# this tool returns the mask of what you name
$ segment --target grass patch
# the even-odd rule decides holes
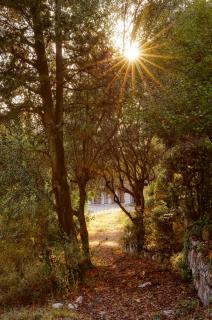
[[[0,315],[1,320],[89,320],[91,319],[82,315],[77,311],[76,312],[69,310],[65,308],[59,309],[52,309],[51,307],[47,307],[45,308],[24,308],[14,309],[4,313]]]
[[[88,227],[89,233],[104,232],[105,230],[110,231],[115,231],[122,230],[128,218],[126,216],[121,210],[116,209],[114,210],[104,210],[106,211],[100,213],[90,214],[89,217]]]

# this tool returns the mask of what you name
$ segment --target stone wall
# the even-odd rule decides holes
[[[211,300],[212,298],[212,266],[210,263],[209,259],[205,257],[201,251],[201,242],[192,240],[190,242],[190,249],[188,255],[188,260],[189,266],[192,272],[193,280],[194,285],[197,291],[199,297],[204,305],[207,306]]]

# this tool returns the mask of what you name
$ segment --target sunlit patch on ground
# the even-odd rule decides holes
[[[111,210],[104,210],[104,212],[100,212],[96,211],[96,212],[89,215],[89,224],[88,224],[91,253],[93,263],[99,266],[109,265],[113,263],[113,254],[121,254],[122,249],[121,248],[121,239],[123,235],[123,231],[127,218],[124,213],[120,210],[116,208],[117,209]]]

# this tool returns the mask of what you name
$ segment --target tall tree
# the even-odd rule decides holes
[[[67,158],[68,170],[71,183],[78,189],[79,201],[75,212],[80,224],[80,233],[84,257],[88,266],[91,265],[90,259],[88,234],[85,216],[85,207],[87,199],[87,190],[91,181],[96,177],[98,169],[99,160],[103,155],[108,142],[115,132],[115,118],[117,117],[116,104],[116,98],[117,94],[114,89],[114,85],[109,87],[109,84],[114,76],[114,72],[108,70],[112,67],[113,51],[109,44],[108,23],[108,12],[107,7],[104,9],[99,1],[83,3],[83,7],[76,3],[76,6],[72,6],[72,11],[75,31],[72,38],[71,45],[75,51],[74,67],[78,70],[74,83],[66,83],[67,88],[65,113],[66,119],[65,123]],[[88,15],[84,18],[84,12],[85,8]]]
[[[1,103],[5,106],[4,113],[0,116],[7,116],[14,112],[27,112],[39,115],[42,120],[42,124],[45,130],[51,164],[52,176],[52,187],[55,197],[56,210],[61,231],[69,238],[72,248],[77,247],[77,241],[73,218],[73,212],[71,204],[70,191],[67,176],[67,171],[65,161],[64,142],[63,138],[64,104],[64,93],[63,89],[64,81],[64,69],[63,46],[64,36],[62,26],[62,9],[64,2],[59,0],[52,2],[48,2],[40,0],[30,1],[1,1],[1,13],[0,17],[1,29],[1,35],[0,39],[1,45]]]

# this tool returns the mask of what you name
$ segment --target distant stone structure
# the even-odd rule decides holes
[[[89,202],[89,204],[93,205],[97,204],[98,205],[103,205],[114,204],[114,202],[113,195],[109,193],[106,191],[102,191],[97,194],[94,199]],[[122,192],[123,191],[117,191],[118,196],[120,200],[121,204],[129,205],[133,205],[134,204],[134,200],[132,196],[130,194]]]

